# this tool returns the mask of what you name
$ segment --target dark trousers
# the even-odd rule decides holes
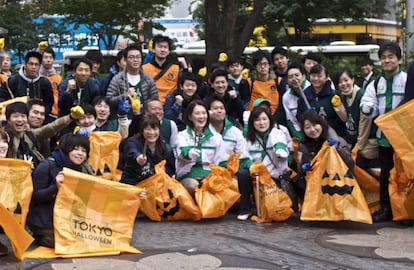
[[[54,230],[52,229],[41,228],[33,225],[28,224],[29,229],[32,231],[33,237],[41,247],[42,246],[53,248],[54,248],[55,244],[54,234]]]
[[[238,180],[238,185],[239,191],[241,195],[240,200],[240,206],[239,213],[243,214],[250,213],[251,211],[251,197],[250,197],[253,192],[253,188],[252,179],[250,175],[250,173],[248,169],[244,169],[239,171],[236,175]]]
[[[380,200],[381,208],[388,207],[391,209],[390,206],[390,198],[388,189],[389,185],[390,170],[394,167],[394,162],[393,158],[394,154],[394,151],[392,147],[383,147],[379,146],[379,162],[381,170],[379,181],[380,181]]]

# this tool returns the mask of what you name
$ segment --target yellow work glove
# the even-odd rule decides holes
[[[152,51],[153,49],[153,40],[151,39],[148,43],[148,49]]]
[[[84,115],[84,111],[82,107],[78,105],[79,106],[75,106],[71,108],[70,113],[70,118],[74,120],[76,120],[83,116]]]
[[[244,68],[241,73],[242,74],[242,78],[243,80],[247,80],[249,76],[249,70],[248,68]]]
[[[129,98],[132,109],[133,112],[136,113],[140,113],[141,109],[141,104],[139,100],[136,95],[130,95],[128,96]]]
[[[354,147],[351,152],[353,156],[354,155],[358,155],[357,154],[359,150],[357,147]]]
[[[221,62],[225,62],[228,58],[227,54],[223,52],[219,54],[219,56],[218,61]]]
[[[342,106],[342,102],[340,96],[336,95],[334,95],[331,100],[331,105],[332,103],[333,107],[338,108]]]
[[[207,68],[205,67],[201,68],[200,68],[198,72],[199,75],[203,77],[205,77],[207,73]]]
[[[0,38],[0,52],[3,51],[5,44],[5,38]]]
[[[38,49],[39,51],[43,51],[47,48],[49,47],[48,42],[46,41],[42,41],[38,43]]]

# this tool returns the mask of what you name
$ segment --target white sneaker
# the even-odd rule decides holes
[[[248,213],[245,213],[247,214],[239,214],[237,217],[237,219],[243,221],[247,220],[250,216],[252,214]]]

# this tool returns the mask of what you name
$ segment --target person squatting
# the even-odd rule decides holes
[[[378,53],[382,72],[361,84],[350,70],[344,69],[329,75],[328,68],[320,61],[309,61],[306,57],[303,63],[291,63],[287,49],[277,47],[270,53],[260,50],[253,54],[250,76],[245,72],[242,60],[231,56],[227,60],[214,63],[209,69],[209,74],[202,76],[197,73],[190,60],[175,65],[170,57],[172,42],[168,37],[158,35],[153,38],[152,58],[143,61],[141,47],[132,44],[120,52],[107,78],[100,78],[95,64],[103,61],[99,50],[74,62],[74,72],[64,79],[60,77],[53,68],[54,52],[50,47],[42,51],[31,51],[26,54],[24,64],[16,74],[1,74],[0,103],[19,97],[27,97],[27,102],[13,102],[6,107],[0,135],[0,157],[26,160],[33,163],[32,177],[34,190],[27,221],[30,230],[40,245],[53,246],[53,218],[49,210],[53,205],[57,191],[64,182],[61,168],[66,167],[93,175],[93,169],[87,162],[90,150],[89,135],[93,132],[110,131],[119,133],[122,137],[118,167],[122,172],[120,183],[135,185],[154,174],[154,166],[165,159],[164,169],[168,175],[176,177],[192,196],[210,172],[210,163],[226,167],[230,153],[240,154],[240,164],[236,175],[241,196],[237,219],[246,221],[252,214],[253,179],[248,172],[253,162],[263,162],[277,184],[286,179],[292,184],[280,186],[292,200],[292,209],[300,214],[299,202],[304,198],[304,189],[297,187],[290,177],[292,170],[303,179],[312,168],[312,159],[318,154],[324,142],[336,147],[340,157],[350,169],[357,165],[379,179],[380,188],[380,209],[371,215],[374,222],[389,220],[393,218],[388,190],[390,171],[393,167],[394,148],[373,122],[373,118],[390,111],[410,100],[414,92],[412,81],[414,69],[412,63],[408,74],[401,70],[401,47],[392,41],[382,44]],[[351,156],[351,151],[358,154],[355,162]],[[380,174],[370,169],[380,167]]]

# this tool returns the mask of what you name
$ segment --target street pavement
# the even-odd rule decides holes
[[[0,257],[0,269],[54,269],[58,270],[75,269],[123,270],[136,269],[149,270],[222,269],[226,270],[237,269],[414,269],[414,228],[402,226],[395,222],[378,223],[371,225],[352,222],[303,222],[296,216],[284,222],[260,223],[249,221],[237,221],[235,213],[230,213],[221,218],[196,221],[153,222],[141,217],[136,220],[131,245],[141,250],[143,254],[126,254],[115,256],[67,259],[26,259],[19,263],[12,253],[4,257]],[[6,237],[2,233],[0,240],[10,246]]]

